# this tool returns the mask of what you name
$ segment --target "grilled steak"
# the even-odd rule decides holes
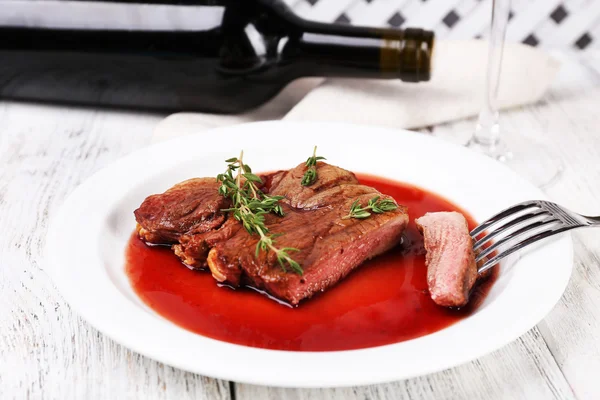
[[[300,184],[306,168],[304,163],[288,171],[279,172],[268,177],[270,195],[280,195],[286,198],[280,201],[286,216],[267,215],[264,222],[272,234],[283,233],[275,239],[278,247],[293,247],[301,251],[289,253],[303,267],[304,275],[282,270],[273,252],[262,252],[256,257],[255,252],[258,236],[248,234],[238,221],[219,211],[230,206],[217,192],[218,184],[211,178],[187,181],[177,185],[161,195],[150,196],[135,213],[141,237],[152,243],[178,243],[173,246],[174,251],[187,265],[198,267],[208,265],[215,279],[236,286],[248,284],[295,305],[316,293],[332,286],[365,261],[386,251],[400,242],[402,233],[408,221],[408,216],[404,207],[381,214],[374,214],[366,219],[342,219],[348,213],[353,202],[358,199],[363,206],[374,197],[389,198],[373,188],[359,184],[353,173],[319,161],[317,165],[318,179],[313,185],[306,187]],[[186,195],[180,192],[187,183],[189,189]],[[179,198],[184,204],[178,204]]]
[[[300,184],[306,168],[303,164],[280,175],[271,184],[270,194],[286,196],[283,205],[285,217],[267,216],[265,223],[272,233],[285,233],[276,239],[278,247],[293,247],[301,251],[292,253],[293,258],[303,267],[303,276],[283,271],[274,254],[262,252],[256,257],[254,252],[259,237],[247,233],[243,228],[239,230],[227,240],[217,243],[208,255],[208,263],[214,277],[218,280],[236,286],[246,283],[263,290],[294,305],[318,292],[323,291],[332,286],[365,261],[386,251],[400,242],[401,235],[408,221],[408,216],[404,207],[381,214],[374,214],[368,219],[342,219],[348,213],[353,202],[358,199],[363,205],[376,196],[389,199],[373,188],[359,184],[353,173],[324,163],[317,163],[318,181],[307,187]]]
[[[425,249],[426,249],[427,278],[430,295],[436,304],[449,307],[459,307],[464,305],[468,302],[469,294],[477,279],[477,268],[473,246],[473,242],[470,236],[467,222],[464,216],[457,212],[437,212],[426,214],[416,220],[417,227],[423,233]]]

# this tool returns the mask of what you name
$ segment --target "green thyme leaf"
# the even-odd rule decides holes
[[[326,159],[325,157],[317,156],[316,155],[317,146],[314,146],[313,155],[307,159],[306,164],[307,170],[304,175],[301,181],[301,186],[309,186],[315,183],[317,179],[317,171],[316,167],[317,161]]]
[[[375,196],[368,201],[367,206],[362,207],[358,199],[353,202],[351,206],[348,214],[341,219],[351,219],[349,218],[363,219],[367,218],[372,215],[371,212],[378,214],[381,214],[385,212],[396,210],[399,206],[393,200],[389,199],[385,199],[381,200],[379,196]]]

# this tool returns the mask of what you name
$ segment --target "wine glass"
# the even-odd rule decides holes
[[[563,169],[563,165],[556,153],[546,145],[536,140],[529,139],[515,132],[506,132],[500,128],[498,106],[498,92],[506,32],[509,19],[511,0],[492,0],[492,13],[488,57],[487,73],[484,92],[484,103],[479,115],[477,124],[471,137],[466,146],[505,163],[522,174],[538,187],[547,186],[558,178]]]

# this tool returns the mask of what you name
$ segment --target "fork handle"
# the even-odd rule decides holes
[[[589,224],[588,226],[595,227],[600,226],[600,216],[586,216],[585,218],[588,220]]]

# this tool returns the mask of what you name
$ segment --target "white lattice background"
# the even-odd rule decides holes
[[[306,18],[322,21],[374,26],[417,27],[433,29],[438,37],[460,39],[486,36],[490,21],[492,1],[488,0],[285,0],[298,14]],[[578,49],[600,48],[600,0],[512,0],[511,16],[506,39],[549,48]]]

